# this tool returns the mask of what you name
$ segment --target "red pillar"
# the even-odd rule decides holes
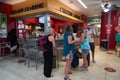
[[[105,39],[109,40],[108,41],[108,49],[114,49],[116,44],[115,39],[115,33],[116,35],[115,27],[119,26],[118,25],[118,21],[119,15],[118,14],[118,10],[111,10],[110,13],[111,11],[110,15],[109,12],[102,12],[101,25],[101,31],[100,40]],[[109,23],[111,26],[110,27],[110,32],[108,35],[107,30],[107,24],[109,27]],[[109,34],[109,39],[108,37]],[[110,16],[110,17],[109,18],[109,16]],[[109,19],[111,20],[108,20]],[[109,21],[110,21],[111,22],[109,22]]]

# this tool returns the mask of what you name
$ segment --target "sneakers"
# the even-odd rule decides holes
[[[73,80],[68,77],[64,77],[64,80]]]

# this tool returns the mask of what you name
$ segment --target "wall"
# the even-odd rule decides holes
[[[28,18],[24,19],[24,23],[26,24],[27,23],[39,24],[39,18],[37,17],[35,18]]]
[[[65,25],[70,25],[75,24],[71,22],[63,21],[57,19],[51,18],[51,25],[55,30],[55,32],[56,36],[59,32],[60,34],[60,27],[62,30],[63,31],[64,31]],[[61,32],[63,33],[65,32]]]
[[[10,14],[12,9],[12,5],[6,4],[0,2],[0,13],[8,14],[7,15],[7,21],[8,31],[12,28],[17,28],[15,27],[16,23],[15,25],[15,19],[11,18],[10,19]]]

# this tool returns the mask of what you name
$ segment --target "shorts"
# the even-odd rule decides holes
[[[73,54],[74,54],[71,50],[70,53],[65,56],[65,59],[73,59]]]
[[[94,42],[90,43],[89,43],[91,51],[92,52],[94,53],[95,51],[95,46]]]
[[[82,49],[82,54],[88,54],[89,53],[89,49]]]

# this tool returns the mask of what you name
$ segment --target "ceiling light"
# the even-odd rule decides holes
[[[78,0],[78,1],[84,8],[88,8],[87,7],[82,1],[83,0]]]
[[[111,6],[111,4],[107,2],[103,2],[105,3],[101,3],[103,4],[101,5],[104,12],[108,12],[110,10]]]
[[[110,9],[106,8],[105,7],[104,12],[108,12],[109,10]]]

